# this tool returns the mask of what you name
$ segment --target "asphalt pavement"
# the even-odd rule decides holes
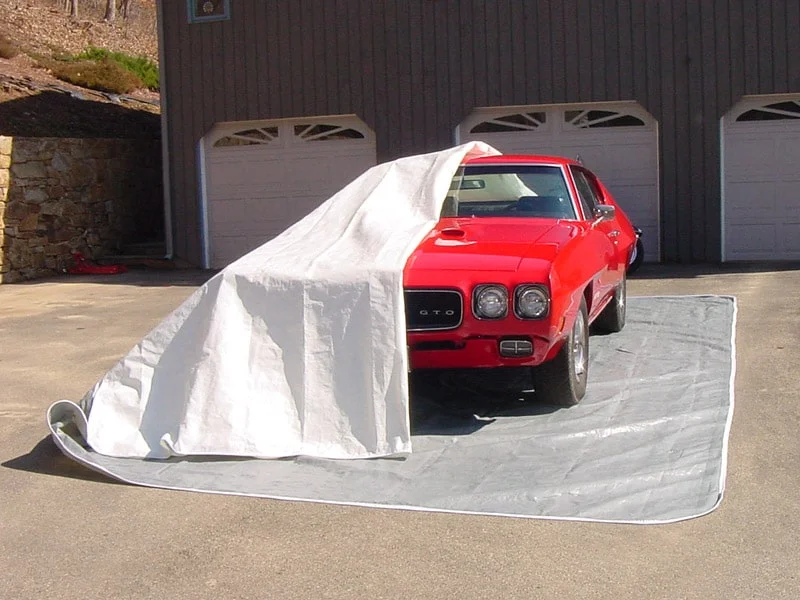
[[[305,598],[364,599],[609,598],[800,599],[800,512],[800,389],[798,383],[800,336],[800,264],[779,265],[645,266],[629,283],[629,295],[723,294],[737,296],[735,410],[730,440],[727,488],[721,507],[708,516],[670,525],[644,526],[565,522],[374,509],[159,490],[116,484],[62,457],[47,435],[44,412],[52,401],[63,398],[78,400],[122,355],[209,276],[195,271],[136,271],[114,276],[70,276],[29,283],[0,285],[0,598],[164,599]]]

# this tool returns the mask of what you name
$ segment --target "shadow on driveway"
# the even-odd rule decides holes
[[[765,273],[789,271],[800,271],[800,261],[760,261],[758,262],[735,262],[691,264],[675,264],[665,263],[661,264],[647,263],[643,265],[635,273],[630,276],[631,280],[644,280],[693,278],[714,275],[753,273]]]
[[[40,441],[29,453],[9,460],[0,464],[0,466],[10,469],[45,475],[50,475],[95,482],[120,484],[122,483],[92,470],[65,456],[58,448],[49,435]]]
[[[5,284],[3,286],[34,286],[44,284],[57,284],[61,285],[80,284],[104,284],[122,286],[153,287],[199,287],[215,275],[218,271],[195,269],[163,269],[137,268],[131,267],[127,272],[118,274],[90,275],[71,275],[67,274],[58,276]]]

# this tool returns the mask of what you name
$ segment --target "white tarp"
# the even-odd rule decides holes
[[[370,169],[293,227],[214,276],[147,336],[94,386],[80,404],[87,420],[78,420],[84,438],[97,453],[120,457],[166,458],[172,455],[212,455],[270,457],[302,455],[329,458],[359,458],[407,453],[411,451],[408,399],[406,339],[401,277],[407,257],[436,222],[453,175],[465,157],[498,153],[486,144],[470,143],[445,151],[399,159]]]

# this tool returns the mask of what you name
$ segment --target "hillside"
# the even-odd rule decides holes
[[[129,16],[125,20],[120,13],[115,24],[103,23],[105,0],[80,0],[78,20],[70,18],[63,0],[0,0],[0,38],[16,48],[18,54],[12,58],[0,58],[0,134],[33,137],[155,137],[160,136],[159,93],[144,89],[136,89],[127,94],[111,94],[83,88],[57,79],[47,65],[65,56],[78,54],[91,46],[158,61],[158,43],[154,0],[132,0]]]

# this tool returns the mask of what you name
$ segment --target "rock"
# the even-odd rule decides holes
[[[10,169],[12,177],[19,180],[45,178],[47,174],[44,163],[37,161],[30,161],[32,162],[19,163],[15,163],[11,165]]]
[[[37,229],[39,221],[38,214],[28,214],[19,222],[18,228],[20,232],[29,232],[34,231]]]
[[[42,203],[48,200],[48,195],[45,189],[41,187],[35,186],[29,186],[24,189],[24,197],[25,201],[29,203],[36,204]]]

